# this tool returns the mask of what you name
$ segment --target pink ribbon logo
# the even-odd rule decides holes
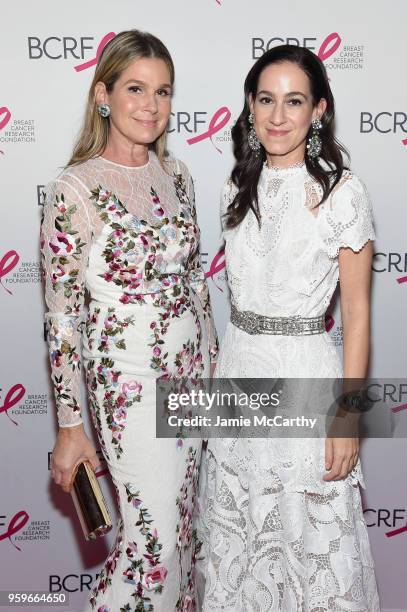
[[[7,107],[0,107],[0,130],[4,128],[7,125],[11,118],[11,113]],[[4,155],[4,151],[0,150],[0,153]]]
[[[11,118],[11,113],[7,107],[1,107],[0,110],[0,130],[4,128],[7,125]]]
[[[399,284],[401,284],[407,282],[407,276],[403,276],[405,277],[400,277],[396,279]]]
[[[407,523],[406,525],[402,527],[385,533],[386,536],[389,537],[393,537],[401,534],[402,533],[407,532]]]
[[[11,421],[16,425],[19,424],[9,416],[8,411],[21,401],[24,396],[26,391],[25,387],[21,384],[16,384],[8,391],[5,397],[3,406],[0,406],[0,413],[4,412]]]
[[[18,263],[20,258],[18,254],[15,250],[11,250],[6,253],[0,261],[0,283],[5,290],[6,290],[11,296],[12,292],[4,286],[1,279],[7,275]]]
[[[328,333],[334,326],[335,322],[334,318],[330,314],[326,314],[325,317],[325,328]]]
[[[405,145],[407,145],[407,139],[403,139],[405,140],[402,140],[402,144]]]
[[[398,406],[391,409],[393,413],[397,413],[407,409],[407,404],[403,404],[403,405]]]
[[[339,47],[342,41],[340,35],[335,32],[327,36],[325,40],[323,41],[317,54],[318,58],[322,61],[325,61],[335,53]]]
[[[104,36],[101,40],[97,48],[96,57],[91,60],[85,62],[74,67],[75,71],[79,72],[87,69],[97,64],[98,61],[104,49],[108,42],[113,39],[117,35],[113,32],[110,32]]]
[[[225,253],[223,248],[216,255],[213,260],[210,266],[209,271],[205,273],[205,278],[211,278],[218,289],[223,293],[223,289],[215,283],[214,276],[226,267]]]
[[[225,106],[218,109],[215,113],[210,121],[207,131],[201,134],[189,139],[187,139],[187,143],[190,145],[194,144],[209,138],[216,150],[220,153],[222,153],[222,151],[216,147],[212,139],[212,137],[224,127],[229,121],[231,117],[231,111]]]
[[[8,538],[15,548],[17,548],[21,553],[21,549],[17,545],[13,543],[10,537],[19,531],[25,526],[29,519],[29,516],[27,512],[22,510],[16,513],[12,519],[11,519],[6,532],[4,534],[0,534],[0,541]]]

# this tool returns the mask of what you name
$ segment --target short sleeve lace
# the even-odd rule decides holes
[[[322,210],[322,221],[321,226],[322,236],[326,252],[330,258],[337,258],[340,248],[350,248],[355,252],[359,252],[367,242],[375,239],[373,220],[372,205],[366,187],[358,177],[347,171],[343,176],[339,184],[334,190],[329,200],[321,206]]]

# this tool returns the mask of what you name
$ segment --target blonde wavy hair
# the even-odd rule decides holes
[[[153,58],[162,59],[168,67],[170,73],[171,85],[174,81],[175,71],[171,56],[165,45],[157,38],[151,34],[134,29],[118,33],[105,47],[98,61],[93,79],[89,89],[88,100],[82,128],[75,144],[71,158],[66,166],[67,167],[82,163],[101,154],[104,150],[107,144],[109,132],[109,120],[100,116],[97,109],[94,92],[96,83],[103,82],[108,93],[112,91],[115,83],[126,68],[135,60],[143,58]],[[162,164],[166,153],[166,130],[150,147],[157,155]]]

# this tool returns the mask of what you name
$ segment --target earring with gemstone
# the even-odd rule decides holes
[[[311,135],[307,144],[307,153],[310,159],[314,160],[318,158],[321,152],[322,148],[322,141],[319,132],[322,128],[322,124],[320,118],[315,118],[312,122],[311,127],[312,125],[312,131]]]
[[[248,134],[248,143],[251,150],[257,155],[259,154],[261,146],[254,128],[254,117],[253,113],[250,113],[248,117],[248,121],[251,128]]]
[[[107,104],[101,104],[97,106],[97,108],[98,112],[101,117],[106,118],[110,116],[111,112],[110,106]]]

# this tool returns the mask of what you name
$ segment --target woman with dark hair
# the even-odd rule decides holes
[[[165,44],[149,33],[133,30],[120,33],[107,44],[98,62],[90,88],[84,124],[72,156],[63,173],[47,189],[41,237],[47,311],[46,317],[53,382],[58,412],[59,432],[52,456],[51,474],[57,484],[69,492],[74,468],[80,461],[89,460],[95,469],[99,464],[95,449],[85,431],[81,418],[80,367],[83,360],[91,415],[116,490],[120,516],[116,541],[92,588],[87,609],[100,612],[192,610],[195,604],[194,564],[200,547],[192,523],[201,450],[198,441],[156,439],[156,380],[169,380],[186,375],[194,380],[209,375],[210,360],[216,358],[217,344],[205,278],[201,265],[192,180],[185,165],[165,156],[165,138],[170,112],[175,67]],[[85,291],[90,299],[89,308],[85,313]]]
[[[316,56],[305,48],[283,45],[266,52],[254,65],[245,80],[245,105],[232,132],[236,162],[222,197],[222,218],[227,270],[232,302],[231,320],[226,330],[215,373],[217,378],[330,378],[363,379],[367,372],[369,345],[370,279],[373,233],[371,205],[363,183],[343,165],[343,149],[334,137],[334,102],[324,66]],[[204,488],[204,527],[206,550],[206,584],[203,612],[215,610],[249,612],[284,611],[323,612],[327,611],[378,612],[379,605],[372,557],[362,511],[359,485],[364,485],[358,455],[358,438],[330,431],[328,437],[277,439],[244,438],[209,440]],[[324,316],[339,279],[344,343],[343,365],[325,330]],[[361,398],[349,392],[348,400]]]

